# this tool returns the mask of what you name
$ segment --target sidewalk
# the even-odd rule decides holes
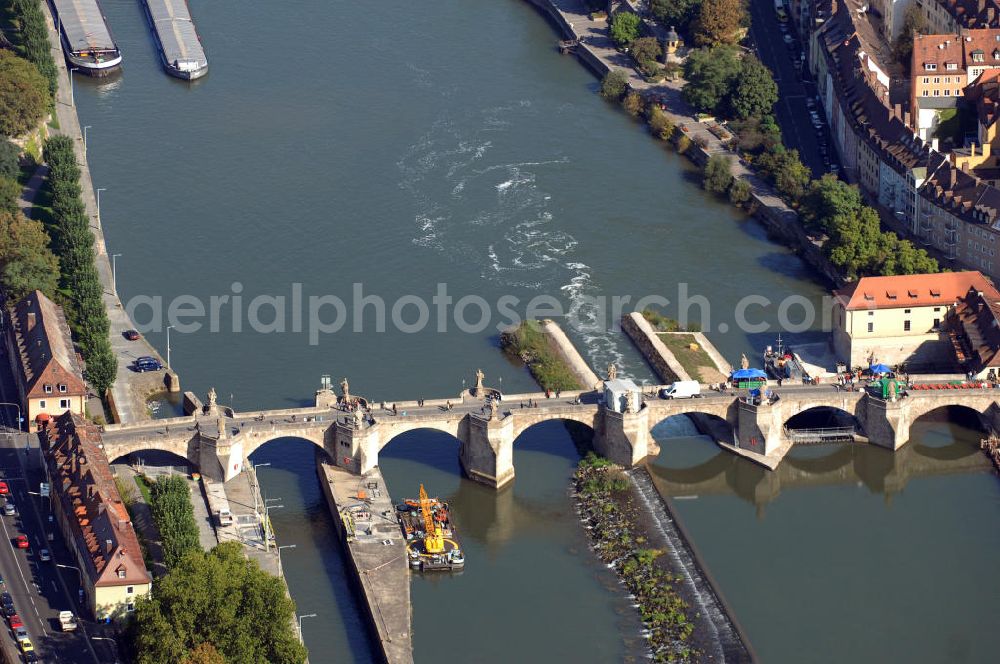
[[[54,106],[60,129],[52,129],[52,134],[63,134],[73,138],[77,160],[80,164],[82,197],[88,216],[92,220],[91,227],[95,240],[96,265],[104,292],[104,302],[110,321],[110,341],[118,360],[117,378],[111,389],[111,400],[120,422],[130,422],[151,418],[145,400],[151,393],[164,390],[163,372],[134,373],[127,366],[138,357],[146,354],[162,360],[157,351],[143,338],[137,341],[127,341],[122,333],[135,327],[127,315],[115,289],[111,264],[97,208],[96,195],[88,165],[80,123],[70,95],[70,83],[58,35],[55,29],[49,4],[43,2],[52,54],[57,66],[59,85]],[[28,185],[38,191],[40,171],[36,171]]]

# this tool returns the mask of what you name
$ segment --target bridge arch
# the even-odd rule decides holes
[[[718,442],[733,444],[736,438],[735,428],[727,419],[716,413],[694,410],[669,414],[659,414],[650,428],[650,431],[656,439],[701,436],[707,436]]]
[[[459,419],[437,422],[425,422],[418,420],[411,420],[402,419],[389,422],[380,421],[379,426],[383,428],[383,433],[379,442],[379,452],[398,438],[410,432],[423,430],[428,431],[434,431],[446,434],[455,439],[461,444],[462,440],[462,423]]]
[[[560,434],[565,433],[570,439],[574,447],[574,453],[581,456],[588,450],[593,450],[593,442],[596,431],[593,417],[567,416],[558,416],[530,423],[520,427],[515,426],[513,437],[513,444],[514,450],[523,449],[528,446],[525,440],[532,438],[531,434],[549,429],[554,432],[557,426]],[[546,451],[559,454],[558,446],[542,444],[530,444],[533,449]]]

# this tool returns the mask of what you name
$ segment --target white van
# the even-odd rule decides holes
[[[662,389],[660,393],[661,398],[668,399],[674,399],[700,397],[700,384],[696,381],[690,380],[688,381],[678,381],[667,387]]]
[[[231,511],[227,508],[223,508],[219,509],[218,514],[218,520],[220,526],[228,526],[233,524],[234,520]]]

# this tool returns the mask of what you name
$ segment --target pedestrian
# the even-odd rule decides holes
[[[394,403],[392,407],[393,416],[398,414],[397,408],[397,405]]]
[[[780,375],[777,379],[777,383],[779,387],[782,386],[783,379]]]
[[[556,397],[557,399],[560,398],[561,392],[560,388],[559,390],[558,388],[556,391]]]

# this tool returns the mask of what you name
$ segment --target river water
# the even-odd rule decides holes
[[[795,294],[816,305],[826,291],[792,253],[768,242],[762,227],[702,193],[689,166],[595,96],[596,82],[577,62],[553,51],[556,35],[541,17],[520,0],[448,0],[416,6],[393,3],[190,3],[212,67],[208,77],[191,85],[162,73],[138,3],[110,0],[103,5],[126,59],[123,75],[109,82],[75,79],[81,123],[89,126],[89,157],[110,252],[118,253],[120,295],[154,303],[137,309],[139,323],[155,322],[151,309],[177,301],[229,296],[216,325],[171,332],[172,359],[186,389],[202,394],[214,385],[221,403],[241,409],[308,404],[322,374],[349,378],[352,392],[378,399],[454,396],[480,367],[490,383],[511,392],[533,389],[531,377],[497,352],[498,308],[482,329],[461,329],[450,314],[415,332],[390,323],[380,332],[376,303],[354,312],[360,296],[380,296],[388,311],[406,295],[430,299],[444,283],[454,302],[474,293],[493,305],[505,296],[519,299],[519,313],[534,295],[552,295],[575,322],[566,331],[596,368],[613,361],[638,381],[654,378],[635,351],[590,297],[661,295],[674,315],[684,292],[710,301],[706,331],[728,359],[757,354],[774,332],[736,332],[734,309],[742,296]],[[461,576],[413,581],[415,649],[418,662],[447,657],[468,661],[620,661],[642,655],[638,623],[609,574],[590,554],[566,490],[576,453],[562,426],[533,427],[516,443],[514,486],[498,495],[461,478],[454,441],[421,430],[397,439],[385,451],[381,466],[396,497],[415,495],[419,482],[452,503],[470,559]],[[864,611],[903,623],[925,616],[881,589],[890,560],[921,571],[954,594],[944,603],[956,624],[971,610],[996,614],[1000,602],[977,595],[978,562],[997,549],[969,534],[990,521],[971,518],[993,478],[977,473],[910,482],[877,522],[877,537],[850,515],[874,516],[866,498],[827,488],[797,490],[766,505],[763,522],[732,487],[711,498],[680,502],[684,517],[752,641],[770,661],[790,661],[783,634],[801,647],[822,623],[826,639],[858,626],[854,587],[865,588]],[[273,516],[283,552],[286,575],[300,614],[317,613],[303,624],[312,662],[370,661],[373,657],[315,479],[311,444],[280,439],[257,452],[264,489],[284,504]],[[820,586],[826,613],[805,613],[786,573],[790,550],[770,551],[777,541],[800,543],[794,533],[833,517],[835,526],[807,531],[850,533],[856,585],[831,582]],[[310,338],[308,310],[299,329],[291,296],[300,287],[304,297],[333,295],[345,301],[350,320],[342,331]],[[253,326],[248,303],[259,294],[285,298],[284,331]],[[825,545],[809,552],[815,578],[843,567],[845,550]],[[761,560],[751,575],[738,568],[740,550],[715,531],[742,532]],[[944,548],[955,531],[964,537],[943,565],[939,547],[896,545],[897,538],[922,534]],[[877,646],[875,636],[835,647],[823,641],[824,655]],[[752,317],[773,324],[777,309],[755,307]],[[984,645],[955,639],[972,661]],[[413,304],[402,307],[404,324],[418,318]],[[165,351],[163,329],[146,335]],[[478,308],[469,306],[464,320],[478,321]],[[270,322],[273,311],[265,306],[257,322]],[[813,341],[815,332],[790,337]]]

